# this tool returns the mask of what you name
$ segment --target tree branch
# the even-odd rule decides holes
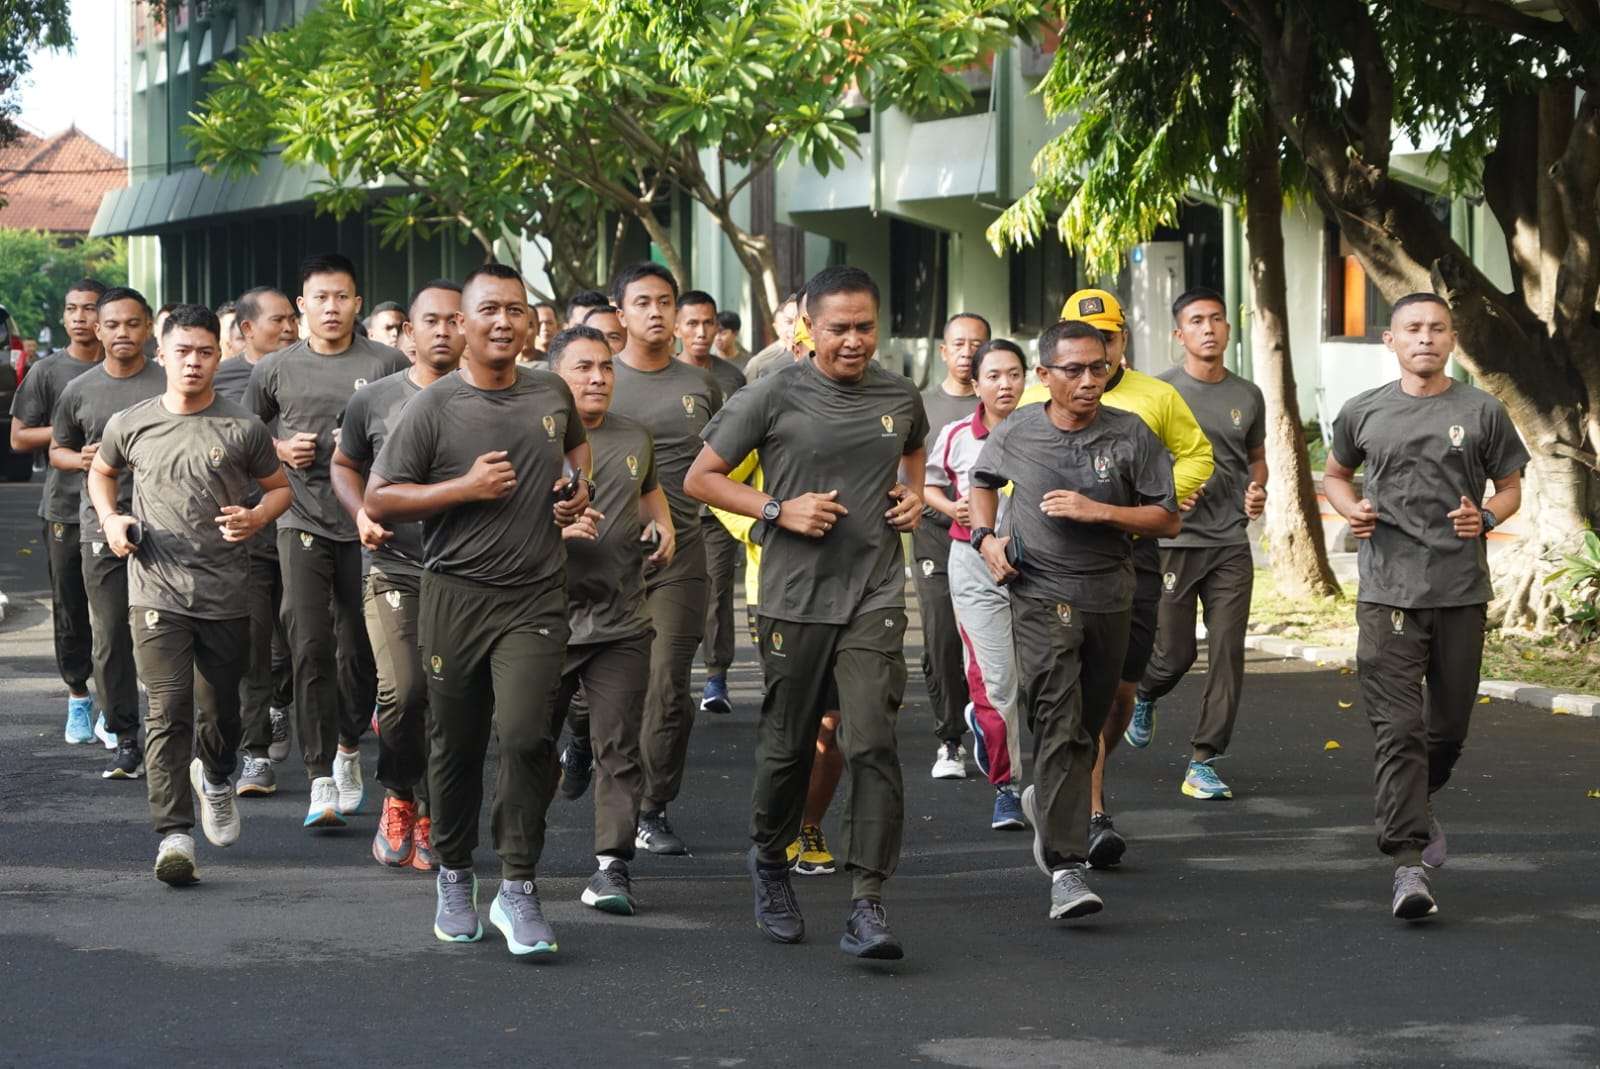
[[[1570,45],[1572,36],[1561,22],[1543,19],[1522,13],[1503,0],[1421,0],[1426,5],[1451,14],[1475,20],[1526,36]]]
[[[1556,275],[1553,320],[1557,333],[1570,340],[1585,331],[1593,331],[1597,290],[1600,286],[1600,216],[1596,193],[1600,191],[1600,101],[1592,94],[1585,95],[1571,128],[1566,150],[1550,169],[1550,179],[1559,202],[1567,231],[1566,248]]]
[[[1526,308],[1532,312],[1544,308],[1542,245],[1538,207],[1538,188],[1541,178],[1538,167],[1538,98],[1532,94],[1517,94],[1502,92],[1498,106],[1501,117],[1497,145],[1485,158],[1482,179],[1485,199],[1503,234],[1515,292],[1519,294]]]

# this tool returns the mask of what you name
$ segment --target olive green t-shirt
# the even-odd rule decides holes
[[[357,334],[345,351],[336,355],[321,355],[310,348],[308,340],[301,340],[263,358],[253,368],[244,406],[258,415],[283,440],[303,432],[316,434],[316,455],[311,465],[303,469],[285,468],[294,494],[294,503],[278,522],[281,528],[302,531],[335,541],[354,541],[358,537],[353,520],[342,510],[333,491],[329,474],[335,431],[351,395],[363,386],[409,367],[407,359],[397,350]]]
[[[519,365],[515,382],[502,390],[479,390],[457,370],[413,396],[372,464],[372,474],[394,484],[438,484],[466,474],[481,454],[506,451],[517,481],[513,493],[501,499],[464,504],[423,519],[423,561],[425,570],[485,584],[522,586],[561,576],[566,557],[553,509],[552,485],[563,475],[566,454],[587,440],[569,389],[559,375]]]
[[[11,416],[25,427],[34,428],[50,426],[57,403],[68,382],[100,365],[78,360],[63,348],[39,360],[29,367],[12,399]],[[38,512],[39,518],[53,522],[79,524],[82,472],[59,470],[52,465],[47,467],[45,485]]]
[[[225,542],[215,520],[224,506],[243,505],[254,490],[259,498],[259,482],[281,469],[268,431],[252,413],[218,396],[206,410],[191,414],[172,414],[158,395],[117,413],[106,428],[98,458],[132,476],[132,514],[143,527],[143,537],[128,565],[128,604],[142,611],[170,611],[202,619],[235,619],[249,615],[244,592],[250,567],[248,544]]]
[[[699,518],[699,503],[688,497],[682,483],[701,445],[701,433],[723,404],[724,395],[709,372],[673,358],[661,371],[639,371],[619,358],[615,360],[615,383],[611,411],[629,418],[643,426],[653,441],[657,477],[670,506],[679,554],[687,563],[702,542]]]
[[[808,492],[836,491],[848,514],[818,540],[760,522],[751,531],[762,547],[760,574],[760,615],[785,621],[843,624],[863,614],[904,605],[901,539],[885,518],[902,457],[924,447],[928,424],[921,396],[907,379],[870,362],[862,379],[853,383],[834,382],[807,360],[768,374],[739,392],[705,430],[705,441],[727,464],[736,465],[751,451],[759,451],[766,492],[782,502]]]
[[[599,524],[597,540],[567,539],[567,584],[572,645],[595,644],[642,634],[652,623],[645,607],[644,572],[647,544],[641,541],[644,522],[640,507],[641,496],[657,488],[652,441],[642,425],[624,416],[609,412],[599,427],[586,430],[591,449],[596,496],[593,507],[605,517]]]
[[[927,506],[923,511],[921,522],[912,535],[913,554],[918,562],[931,560],[935,563],[929,574],[944,573],[950,550],[949,518]],[[923,392],[922,397],[929,424],[927,439],[930,444],[936,440],[945,426],[962,419],[970,419],[977,409],[978,401],[976,395],[954,396],[944,390],[942,383],[936,383]]]
[[[421,392],[407,369],[362,387],[352,396],[342,418],[338,449],[368,472],[400,418],[405,405]],[[422,521],[388,525],[394,535],[375,552],[363,548],[364,565],[368,568],[376,567],[386,575],[413,580],[420,579],[423,556]]]
[[[242,356],[236,356],[221,361],[213,380],[213,388],[217,395],[241,407],[245,407],[245,396],[255,364]],[[276,536],[277,524],[275,520],[264,527],[249,542],[251,554],[256,560],[277,562]],[[260,499],[260,492],[258,487],[244,503],[252,506]]]
[[[116,378],[108,373],[103,363],[90,372],[74,378],[62,392],[52,422],[54,441],[73,450],[101,442],[105,429],[115,414],[142,401],[160,396],[166,390],[166,377],[162,366],[147,360],[139,371],[125,378]],[[82,543],[87,546],[103,540],[97,514],[86,487],[81,494],[79,517]],[[132,477],[126,471],[118,477],[117,511],[127,512],[132,498]]]
[[[1228,370],[1219,382],[1208,382],[1195,378],[1179,365],[1155,376],[1176,388],[1210,442],[1215,467],[1193,509],[1183,515],[1181,532],[1176,538],[1160,540],[1162,547],[1192,548],[1248,545],[1249,539],[1243,496],[1250,482],[1249,452],[1263,446],[1265,434],[1265,403],[1259,387]]]

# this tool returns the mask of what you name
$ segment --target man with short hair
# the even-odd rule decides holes
[[[456,370],[466,343],[461,331],[461,289],[456,283],[441,279],[426,283],[411,300],[404,331],[417,339],[418,358],[412,367],[357,389],[345,409],[330,471],[334,492],[357,528],[367,573],[364,590],[364,617],[377,669],[376,718],[379,747],[378,778],[386,793],[371,852],[380,864],[433,872],[439,865],[432,847],[426,776],[428,756],[427,689],[416,637],[423,555],[421,522],[378,524],[364,512],[366,474],[410,402],[425,389]]]
[[[934,720],[937,749],[930,776],[935,779],[965,779],[967,755],[961,740],[968,730],[977,731],[964,668],[962,644],[951,597],[948,570],[950,550],[950,519],[928,507],[912,537],[914,587],[919,605],[923,636],[922,667]],[[989,321],[973,312],[959,312],[946,322],[938,350],[947,372],[942,380],[922,392],[929,423],[928,441],[932,444],[948,424],[972,418],[977,402],[973,382],[973,360],[979,348],[992,337]]]
[[[236,788],[239,797],[271,795],[277,790],[273,764],[286,761],[290,747],[290,713],[293,702],[293,675],[280,610],[283,597],[275,521],[266,523],[248,542],[250,573],[248,589],[250,628],[249,661],[241,681],[242,746],[245,757]],[[297,341],[295,310],[286,295],[272,287],[260,286],[246,291],[237,299],[235,327],[244,335],[245,349],[239,356],[222,360],[213,378],[213,388],[220,397],[242,407],[254,367],[265,357]]]
[[[218,318],[220,334],[219,339],[225,358],[227,354],[228,340],[232,334],[237,318],[236,302],[229,300],[225,300],[215,308],[215,313]]]
[[[613,281],[613,292],[629,342],[616,358],[612,410],[645,426],[654,444],[658,480],[670,505],[678,544],[672,561],[646,571],[646,597],[655,633],[651,655],[650,683],[640,732],[644,781],[636,845],[654,853],[680,855],[689,851],[668,820],[667,809],[681,788],[696,706],[690,687],[693,660],[703,635],[707,600],[706,556],[698,503],[684,492],[683,479],[700,447],[700,433],[723,404],[722,392],[710,374],[675,358],[678,287],[671,273],[656,263],[644,262],[624,268]]]
[[[1265,406],[1261,389],[1224,366],[1229,330],[1223,296],[1215,291],[1201,287],[1186,291],[1173,302],[1174,336],[1184,350],[1184,363],[1157,376],[1178,390],[1209,439],[1215,464],[1213,475],[1193,499],[1183,502],[1182,529],[1176,537],[1161,541],[1162,593],[1154,651],[1136,695],[1134,715],[1123,736],[1130,745],[1144,749],[1153,737],[1155,703],[1169,693],[1192,667],[1197,655],[1195,602],[1203,606],[1207,640],[1207,669],[1198,722],[1191,740],[1192,753],[1181,788],[1183,795],[1199,799],[1229,799],[1233,792],[1214,770],[1213,762],[1226,753],[1235,722],[1244,674],[1244,641],[1249,622],[1254,570],[1247,523],[1260,516],[1266,503]]]
[[[733,581],[741,551],[739,543],[708,509],[700,508],[700,521],[705,547],[708,581],[703,647],[707,678],[699,708],[719,715],[733,712],[726,677],[734,658]],[[724,402],[746,384],[744,374],[733,364],[712,351],[719,326],[715,300],[704,291],[689,290],[678,297],[676,333],[682,346],[678,359],[709,373],[721,390]]]
[[[67,744],[84,744],[100,736],[110,749],[117,743],[106,728],[103,712],[97,719],[87,683],[93,672],[91,615],[84,584],[80,529],[81,468],[65,470],[49,466],[39,508],[50,579],[54,649],[58,671],[69,692],[64,739]],[[58,399],[70,381],[100,365],[106,355],[96,332],[96,303],[107,287],[87,277],[72,284],[65,295],[62,323],[67,337],[66,347],[30,364],[11,402],[10,447],[18,453],[49,451],[52,437],[52,419]]]
[[[368,338],[399,351],[407,317],[406,309],[395,301],[384,301],[376,305],[364,322]]]
[[[789,876],[787,849],[800,831],[820,722],[827,709],[843,710],[838,736],[850,780],[842,850],[852,877],[852,905],[840,949],[862,958],[899,959],[904,950],[890,929],[881,902],[882,886],[898,864],[904,821],[904,791],[894,731],[907,677],[902,646],[907,622],[900,534],[914,529],[921,515],[926,420],[920,396],[907,380],[875,363],[880,303],[877,284],[857,267],[826,268],[806,284],[806,317],[817,347],[814,359],[796,362],[741,391],[705,432],[706,441],[686,481],[687,491],[712,506],[761,520],[760,643],[766,688],[759,728],[748,869],[752,878],[757,926],[777,943],[802,941],[805,927]],[[734,481],[728,475],[751,451],[758,451],[765,478],[763,491]]]
[[[88,479],[89,493],[111,554],[128,561],[128,601],[134,629],[134,655],[147,688],[148,798],[156,832],[163,837],[155,861],[155,877],[174,887],[198,880],[192,829],[198,801],[204,834],[216,847],[230,846],[240,834],[231,776],[240,739],[239,682],[248,658],[248,618],[238,597],[250,567],[245,543],[288,504],[292,493],[265,428],[250,412],[215,395],[212,380],[220,359],[217,318],[201,305],[179,305],[168,315],[162,340],[166,383],[163,393],[118,412],[107,424]],[[113,302],[101,322],[110,323],[127,312]],[[112,351],[127,345],[113,330]],[[130,494],[118,485],[131,480]]]
[[[613,300],[609,295],[598,290],[588,289],[580,291],[571,297],[567,304],[565,319],[562,325],[563,329],[585,324],[589,313],[598,309],[610,308]]]
[[[800,306],[801,294],[797,292],[788,296],[774,312],[773,321],[774,341],[751,357],[743,369],[748,382],[753,382],[772,371],[781,370],[798,357],[795,351],[795,330],[802,311]]]
[[[568,634],[565,556],[559,529],[580,517],[590,502],[590,451],[569,388],[556,376],[515,363],[533,324],[523,281],[515,268],[491,262],[465,278],[461,301],[466,345],[461,368],[412,398],[372,465],[363,504],[369,520],[385,527],[422,520],[424,565],[417,637],[426,672],[430,715],[429,797],[435,850],[439,856],[434,933],[443,942],[472,942],[482,937],[472,859],[483,792],[483,766],[491,731],[498,736],[499,758],[491,824],[504,876],[489,915],[514,955],[555,953],[558,943],[543,914],[535,882],[556,775],[554,707]]]
[[[608,305],[587,309],[580,325],[588,326],[601,332],[613,354],[620,353],[627,343],[627,335],[622,326],[619,310],[615,307]]]
[[[377,673],[364,625],[360,544],[354,523],[340,505],[331,486],[330,465],[340,419],[351,395],[362,386],[404,369],[408,363],[396,349],[357,335],[354,327],[361,308],[354,265],[340,254],[312,255],[301,264],[298,305],[308,324],[309,336],[266,357],[253,369],[245,404],[274,430],[277,454],[287,468],[295,500],[278,524],[278,550],[284,590],[282,614],[293,659],[297,731],[310,784],[308,809],[302,825],[308,828],[344,826],[347,816],[359,812],[365,795],[358,743],[374,709]]]
[[[1479,681],[1487,605],[1492,592],[1484,537],[1520,507],[1522,469],[1530,459],[1503,405],[1485,392],[1451,378],[1446,367],[1457,342],[1450,307],[1433,293],[1413,293],[1395,302],[1383,342],[1397,356],[1400,378],[1350,399],[1337,417],[1323,481],[1328,500],[1347,521],[1359,542],[1358,665],[1363,705],[1375,735],[1376,820],[1379,850],[1395,861],[1391,913],[1402,920],[1420,920],[1438,912],[1425,868],[1439,869],[1446,861],[1446,839],[1430,800],[1448,782],[1467,736]],[[1352,478],[1364,464],[1365,478],[1359,497]],[[1493,482],[1494,495],[1483,501],[1485,484]]]
[[[717,331],[712,349],[720,356],[732,363],[742,371],[752,354],[744,345],[741,334],[742,328],[742,319],[738,313],[730,310],[724,310],[717,314]]]
[[[141,294],[124,286],[106,290],[96,303],[97,329],[106,359],[91,371],[72,380],[62,392],[52,420],[51,464],[64,471],[86,472],[91,467],[108,423],[117,412],[165,392],[167,380],[160,366],[146,359],[144,346],[153,322],[150,307]],[[80,508],[82,567],[94,635],[92,650],[96,688],[106,715],[108,731],[117,737],[116,752],[101,777],[108,779],[140,778],[144,771],[138,733],[140,715],[138,680],[128,616],[128,579],[126,561],[109,550],[93,501],[82,494]],[[131,504],[132,479],[123,477],[118,484],[118,505],[124,512]]]
[[[1040,336],[1037,375],[1050,394],[1047,403],[1020,408],[990,434],[971,472],[971,545],[979,551],[996,583],[1011,583],[1012,618],[1021,696],[1034,740],[1033,782],[1023,791],[1023,809],[1033,829],[1035,864],[1052,880],[1048,917],[1072,919],[1100,911],[1104,904],[1082,878],[1088,857],[1092,774],[1101,733],[1127,649],[1135,580],[1130,536],[1172,537],[1180,526],[1170,462],[1158,439],[1137,415],[1102,405],[1101,397],[1113,372],[1105,341],[1095,326],[1082,322],[1059,322]],[[994,532],[999,490],[1009,482],[1014,488],[1001,535]]]
[[[560,312],[557,305],[549,301],[539,301],[532,306],[537,320],[537,328],[530,343],[538,354],[537,361],[546,362],[549,349],[555,335],[560,329]]]

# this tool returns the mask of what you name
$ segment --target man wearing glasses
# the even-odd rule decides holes
[[[1103,289],[1083,289],[1069,296],[1062,310],[1062,321],[1083,322],[1098,329],[1106,346],[1110,371],[1101,404],[1137,415],[1164,446],[1172,461],[1174,487],[1179,502],[1189,500],[1213,475],[1212,447],[1186,402],[1172,385],[1127,366],[1128,336],[1123,311],[1116,297]],[[1103,781],[1107,756],[1121,740],[1132,719],[1136,686],[1143,676],[1153,651],[1162,587],[1159,546],[1154,538],[1133,539],[1134,590],[1129,639],[1120,677],[1105,722],[1092,780],[1089,859],[1090,868],[1107,868],[1119,863],[1127,844],[1114,827],[1105,802]],[[1041,382],[1025,391],[1018,408],[1050,399],[1047,385]]]
[[[1101,406],[1112,368],[1101,332],[1085,322],[1059,322],[1041,336],[1038,374],[1049,400],[1019,411],[992,432],[971,473],[972,546],[979,551],[996,583],[1011,583],[1013,623],[1021,690],[1034,741],[1034,783],[1023,793],[1023,807],[1034,832],[1034,860],[1053,882],[1048,917],[1073,919],[1100,911],[1104,903],[1085,883],[1083,871],[1088,860],[1091,781],[1102,731],[1128,646],[1135,585],[1131,538],[1174,537],[1180,528],[1171,464],[1158,438],[1133,414]],[[993,532],[999,489],[1012,482],[1013,498],[1001,535]]]

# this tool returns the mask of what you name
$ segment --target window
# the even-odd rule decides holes
[[[945,232],[892,217],[889,230],[890,248],[890,274],[889,297],[891,313],[890,334],[895,337],[936,337],[948,316],[948,259],[949,237]]]
[[[1150,240],[1182,242],[1184,246],[1184,287],[1189,288],[1204,286],[1220,292],[1226,292],[1223,247],[1223,212],[1218,206],[1206,203],[1184,204],[1180,209],[1177,227],[1157,227]]]
[[[1009,257],[1010,283],[1011,332],[1017,334],[1038,334],[1057,321],[1066,299],[1077,287],[1078,270],[1075,258],[1060,241],[1053,227],[1047,229],[1033,245],[1013,252]]]
[[[1330,221],[1325,224],[1324,241],[1324,330],[1326,338],[1377,342],[1388,325],[1391,308],[1367,273],[1337,224]],[[1451,204],[1448,198],[1401,185],[1405,190],[1419,199],[1440,222],[1449,225]]]

